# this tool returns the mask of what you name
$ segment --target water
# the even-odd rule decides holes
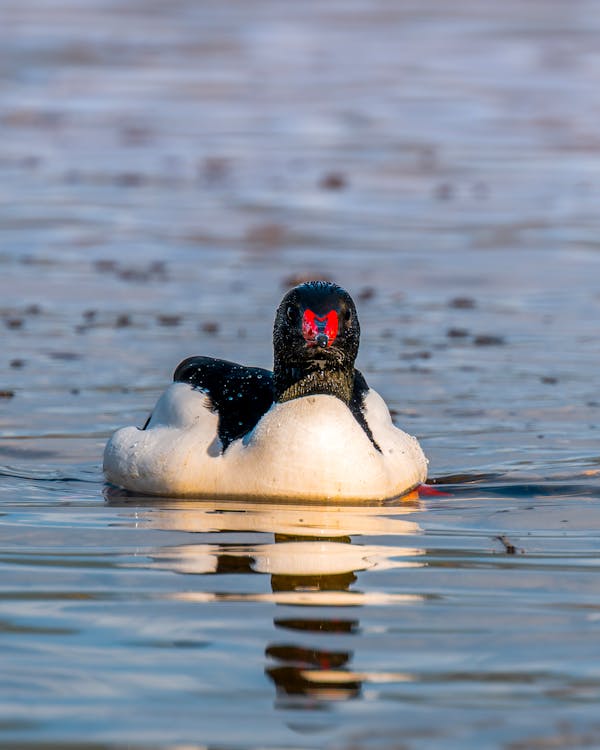
[[[0,423],[0,748],[163,748],[387,750],[409,748],[572,748],[600,746],[598,435],[598,317],[600,310],[597,5],[590,0],[567,3],[384,2],[230,3],[4,0],[0,14],[0,325],[2,332]],[[363,332],[359,366],[389,404],[398,423],[418,436],[430,460],[431,493],[376,507],[193,502],[127,497],[104,488],[99,467],[103,445],[116,426],[142,423],[181,358],[202,353],[270,367],[272,315],[285,289],[298,278],[327,275],[348,288],[357,299]]]

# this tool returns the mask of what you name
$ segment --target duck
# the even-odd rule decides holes
[[[417,439],[394,425],[384,399],[371,387],[355,365],[360,339],[360,326],[355,303],[349,293],[331,281],[308,281],[288,290],[277,309],[273,329],[273,371],[206,356],[192,356],[181,362],[143,427],[129,426],[116,430],[104,449],[103,471],[107,482],[135,494],[187,498],[234,498],[333,502],[389,500],[407,494],[427,480],[427,461]]]

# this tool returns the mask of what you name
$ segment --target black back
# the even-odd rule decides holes
[[[224,360],[201,356],[185,359],[175,370],[174,381],[188,383],[193,387],[206,393],[211,400],[211,409],[219,415],[218,434],[224,450],[234,441],[250,432],[273,404],[273,375],[269,370],[253,367],[248,367]]]
[[[272,405],[274,400],[273,375],[271,371],[262,368],[248,367],[224,360],[201,356],[185,359],[176,369],[174,375],[174,382],[185,382],[209,395],[212,410],[219,415],[218,434],[225,451],[231,442],[248,434]],[[361,371],[355,370],[354,385],[349,409],[376,449],[381,451],[364,417],[364,398],[369,388]]]

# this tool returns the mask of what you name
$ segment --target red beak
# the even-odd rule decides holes
[[[339,323],[337,312],[332,310],[324,316],[316,316],[312,310],[308,309],[304,311],[302,326],[302,332],[305,339],[310,345],[317,346],[321,346],[324,348],[331,346],[337,337]]]

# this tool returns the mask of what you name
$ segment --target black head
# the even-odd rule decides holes
[[[311,281],[296,287],[285,295],[277,310],[274,326],[274,370],[275,380],[280,382],[280,391],[286,391],[292,383],[308,378],[306,388],[294,389],[292,397],[309,393],[328,393],[339,390],[341,379],[348,381],[350,389],[354,373],[354,364],[359,347],[360,329],[356,310],[353,300],[345,290],[331,282]]]

